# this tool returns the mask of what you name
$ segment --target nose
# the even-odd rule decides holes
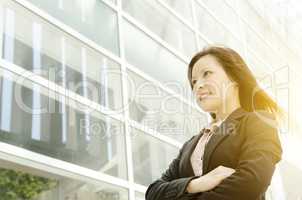
[[[198,89],[203,89],[204,85],[204,83],[202,83],[198,85]]]
[[[203,89],[205,83],[203,82],[205,81],[199,80],[198,80],[195,85],[195,88],[196,90]]]

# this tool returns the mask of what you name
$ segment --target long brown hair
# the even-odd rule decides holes
[[[226,47],[208,46],[201,51],[194,55],[189,64],[188,71],[188,78],[192,89],[193,89],[192,78],[192,70],[195,63],[202,57],[208,55],[213,55],[216,59],[222,66],[229,78],[237,83],[239,87],[239,96],[241,107],[247,111],[252,112],[258,110],[263,110],[272,113],[277,121],[280,122],[284,115],[283,109],[262,89],[261,89],[252,73],[242,58],[237,52],[230,48]],[[214,120],[215,118],[215,114],[210,113]]]

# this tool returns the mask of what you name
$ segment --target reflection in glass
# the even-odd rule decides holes
[[[121,78],[120,65],[101,54],[89,48],[85,45],[74,39],[60,30],[13,4],[3,6],[4,10],[3,15],[4,19],[3,42],[3,51],[2,58],[32,72],[71,90],[112,110],[117,110],[122,108],[121,91]]]
[[[17,200],[21,199],[34,200],[88,200],[128,200],[128,190],[117,186],[100,181],[95,181],[91,183],[81,181],[56,175],[56,176],[34,169],[21,166],[16,167],[16,164],[10,164],[10,168],[0,168],[0,177],[1,185],[0,183],[1,199],[8,200]],[[6,164],[6,161],[1,161],[1,164]]]
[[[8,109],[1,110],[0,139],[3,142],[15,145],[45,155],[82,166],[118,177],[127,179],[127,171],[125,155],[125,149],[124,128],[122,124],[108,116],[105,116],[97,112],[89,110],[81,104],[77,103],[70,99],[65,99],[70,105],[66,105],[61,102],[62,98],[58,98],[55,94],[45,88],[27,81],[23,81],[21,85],[17,83],[13,82],[12,92],[13,96],[9,99],[11,107],[11,114]],[[3,71],[3,76],[0,80],[1,84],[0,93],[1,94],[0,101],[1,107],[5,106],[4,104],[7,97],[3,92],[6,86],[2,83],[7,80],[6,71]],[[3,116],[6,117],[10,116],[10,124],[9,129],[2,129],[3,125]]]
[[[12,106],[13,88],[12,90],[13,85],[12,81],[8,79],[6,79],[2,81],[0,86],[3,88],[1,92],[2,101],[1,108],[1,122],[0,126],[1,130],[9,131],[11,128],[12,110]],[[10,72],[8,72],[7,74],[8,78],[10,76]]]
[[[145,200],[145,194],[139,192],[135,192],[135,199],[138,200]]]
[[[174,10],[187,20],[192,24],[193,18],[192,14],[191,3],[190,1],[176,0],[161,0],[162,2],[167,4]]]
[[[197,6],[195,6],[197,18],[198,31],[210,40],[210,44],[221,45],[225,45],[232,48],[241,53],[245,51],[244,50],[242,43],[227,29],[212,16],[208,11],[208,10],[203,7],[197,3],[194,4]]]
[[[240,37],[240,32],[239,19],[237,16],[236,12],[229,6],[225,0],[197,0],[199,1],[206,5],[220,22],[224,24],[228,29],[229,30],[238,37]],[[247,4],[249,3],[244,3]]]
[[[3,89],[1,94],[3,97],[2,101],[1,110],[4,112],[1,112],[1,129],[6,131],[10,130],[11,124],[12,103],[11,105],[12,97],[12,91],[13,93],[12,86],[12,81],[10,80],[11,76],[10,72],[8,72],[7,75],[8,79],[4,80],[3,79],[2,85]],[[6,23],[4,29],[5,29],[7,33],[5,37],[1,37],[7,45],[6,51],[2,52],[1,56],[5,59],[9,61],[13,61],[14,47],[14,41],[10,39],[12,35],[14,35],[15,30],[11,23]],[[13,23],[15,19],[15,17],[14,13],[9,10],[8,11],[6,17],[10,19]],[[2,25],[4,19],[1,19]]]
[[[162,83],[176,92],[186,97],[188,97],[187,93],[190,92],[190,88],[189,83],[187,79],[187,65],[166,49],[142,32],[126,21],[123,21],[123,28],[125,35],[125,55],[128,62]]]
[[[117,16],[116,12],[111,9],[100,0],[56,0],[49,1],[33,0],[28,1],[32,3],[45,11],[49,14],[71,27],[85,36],[89,39],[111,51],[115,54],[119,56],[118,35],[117,20]]]
[[[148,186],[151,182],[160,177],[161,173],[166,169],[171,161],[176,157],[178,153],[178,149],[171,145],[165,143],[139,130],[133,128],[131,129],[133,153],[134,179],[136,183]]]
[[[158,2],[154,0],[123,0],[123,9],[136,19],[169,44],[189,58],[192,57],[196,50],[196,43],[193,31],[190,30],[186,25],[179,21],[176,17],[171,14],[162,6]]]

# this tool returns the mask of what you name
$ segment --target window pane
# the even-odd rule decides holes
[[[108,0],[110,1],[115,4],[116,4],[116,0]]]
[[[281,88],[276,90],[276,99],[279,106],[281,106],[281,108],[283,108],[286,113],[289,113],[289,88]],[[281,133],[288,133],[289,131],[289,120],[288,116],[285,116],[284,119],[283,123],[281,125],[281,130],[280,128]]]
[[[185,104],[175,97],[165,92],[150,82],[144,79],[132,71],[128,71],[130,81],[128,82],[129,102],[130,117],[144,126],[147,126],[165,135],[182,142],[185,140],[198,133],[206,123],[207,119],[206,115]]]
[[[249,50],[247,52],[247,62],[250,68],[254,74],[257,78],[261,78],[265,76],[265,75],[269,73],[268,68],[263,62],[259,60],[259,58],[255,56],[254,52],[253,52]]]
[[[3,36],[3,52],[2,57],[6,60],[42,76],[85,97],[111,109],[116,110],[122,108],[120,66],[116,63],[103,55],[93,50],[56,28],[28,12],[20,7],[13,4],[6,4],[4,12],[5,26]]]
[[[183,17],[192,24],[193,18],[192,16],[191,1],[175,0],[159,0],[162,1],[164,3],[168,4],[168,5]]]
[[[208,12],[205,8],[201,7],[199,4],[195,3],[196,5],[195,7],[197,16],[197,20],[199,31],[203,34],[209,39],[210,39],[212,43],[223,43],[226,31],[224,29]]]
[[[1,183],[0,185],[1,197],[6,200],[20,199],[35,200],[88,200],[128,200],[128,190],[105,182],[99,181],[90,182],[73,179],[57,175],[55,175],[39,170],[10,163],[6,161],[1,161],[0,176]],[[7,165],[10,168],[6,168]]]
[[[231,48],[233,49],[243,57],[244,55],[244,45],[242,44],[245,44],[233,35],[229,33],[231,32],[227,32],[228,34],[228,36],[226,38],[225,45],[226,45]]]
[[[268,64],[270,65],[274,62],[270,62],[275,59],[276,59],[276,57],[272,52],[272,50],[266,45],[264,40],[260,38],[258,34],[254,30],[249,27],[249,25],[245,24],[244,27],[244,31],[246,43],[248,48],[252,50],[257,56]],[[269,66],[272,67],[274,66]]]
[[[201,37],[199,35],[199,43],[200,49],[202,49],[209,45],[207,41]]]
[[[184,96],[186,96],[186,92],[190,92],[189,82],[187,79],[187,64],[178,59],[177,57],[136,28],[126,21],[123,21],[123,29],[125,33],[125,55],[128,62],[141,70],[152,77],[158,80],[167,86]],[[173,87],[173,85],[177,85],[177,87]]]
[[[54,0],[50,1],[32,0],[28,0],[51,15],[82,34],[98,44],[113,52],[115,54],[119,55],[118,39],[117,16],[116,12],[114,11],[99,0]]]
[[[235,12],[225,1],[226,0],[199,0],[197,1],[203,2],[220,21],[234,34],[238,36],[237,37],[241,36],[239,35],[240,31],[238,23],[238,18]]]
[[[145,200],[145,194],[144,193],[136,192],[135,193],[135,199],[138,200]]]
[[[251,5],[256,1],[237,1],[238,5],[238,11],[241,17],[245,19],[245,20],[252,28],[258,32],[256,33],[260,35],[266,40],[268,40],[273,36],[271,27],[273,22],[269,20],[271,19],[275,20],[277,19],[276,15],[274,15],[272,10],[271,8],[270,10],[268,5],[266,5],[268,1],[263,1],[260,3],[264,6],[268,6],[267,9],[269,9],[269,12],[272,12],[272,13],[267,13],[264,19],[261,15],[261,10],[257,9]],[[280,7],[279,12],[283,10],[285,11],[286,10],[281,8]]]
[[[25,80],[20,79],[7,71],[3,71],[1,79],[0,98],[1,111],[0,122],[0,141],[11,144],[45,155],[105,173],[125,179],[127,178],[126,169],[124,130],[124,126],[118,121],[87,108],[81,104],[70,99],[58,96],[51,91],[43,87]],[[18,83],[12,81],[18,79]],[[68,105],[63,104],[68,102]]]
[[[198,29],[203,35],[209,39],[211,44],[226,45],[236,49],[242,49],[244,48],[240,47],[240,43],[237,38],[236,38],[220,23],[203,7],[197,3],[195,3],[196,12],[197,16]]]
[[[172,15],[155,0],[123,0],[123,9],[148,28],[172,46],[178,50],[186,56],[192,57],[196,50],[196,43],[195,39],[194,34],[189,28],[178,20]],[[131,36],[136,38],[137,33]],[[148,48],[150,46],[143,45]],[[143,43],[137,43],[140,44],[145,44]]]
[[[171,145],[165,143],[134,128],[132,128],[131,131],[132,137],[133,157],[134,175],[134,179],[136,183],[141,184],[146,186],[156,179],[160,177],[162,172],[166,169],[171,161],[177,156],[178,152],[178,148]]]
[[[278,86],[284,84],[289,84],[289,72],[290,70],[288,65],[284,66],[280,68],[276,71],[274,72],[276,84]]]

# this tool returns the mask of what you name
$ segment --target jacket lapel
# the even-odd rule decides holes
[[[239,118],[245,115],[246,111],[242,108],[238,108],[229,115],[213,133],[213,134],[210,139],[206,145],[204,152],[203,159],[203,174],[207,173],[209,162],[212,154],[219,144],[226,138],[235,131],[236,131],[238,123],[239,123]]]

